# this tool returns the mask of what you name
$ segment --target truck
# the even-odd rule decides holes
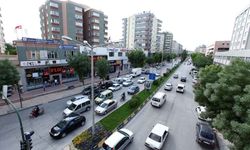
[[[131,75],[134,77],[140,76],[142,72],[142,68],[133,68],[132,71]]]

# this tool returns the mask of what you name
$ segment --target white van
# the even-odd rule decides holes
[[[100,104],[104,101],[108,99],[112,99],[113,97],[113,92],[110,90],[106,90],[102,92],[101,93],[98,97],[95,98],[95,102],[96,104]]]
[[[81,112],[90,110],[91,106],[90,100],[89,98],[85,98],[83,99],[82,99],[72,102],[72,104],[71,104],[63,111],[63,115],[64,117],[69,115],[70,114],[74,112],[75,113],[76,113],[80,114]]]
[[[183,94],[185,89],[184,90],[185,86],[184,84],[178,84],[176,90],[176,92],[179,92]]]
[[[152,106],[161,107],[166,101],[166,97],[167,97],[165,93],[161,92],[157,92],[153,97],[151,100],[151,104]]]

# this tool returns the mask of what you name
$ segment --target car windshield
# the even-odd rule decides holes
[[[159,102],[161,101],[157,98],[152,98],[153,101]]]
[[[100,107],[105,108],[109,105],[106,103],[102,103],[100,106]]]
[[[56,126],[61,129],[65,127],[67,125],[67,121],[63,120],[59,122]]]
[[[120,86],[117,84],[112,85],[115,87],[116,87]]]
[[[171,86],[171,84],[169,83],[167,83],[166,86]]]
[[[161,142],[161,137],[153,133],[150,133],[149,138],[153,139],[154,141]]]
[[[100,94],[99,98],[105,98],[105,95],[101,94]]]
[[[111,146],[110,148],[106,143],[103,143],[102,148],[105,150],[112,150]]]
[[[139,79],[143,80],[146,78],[142,77]]]
[[[178,89],[183,89],[183,87],[182,86],[178,86]]]
[[[214,139],[214,135],[208,132],[202,131],[201,132],[201,136],[207,139],[212,140]]]
[[[76,106],[73,102],[72,104],[68,106],[69,111],[70,110],[74,110]]]
[[[129,89],[134,90],[136,89],[136,86],[133,86]]]

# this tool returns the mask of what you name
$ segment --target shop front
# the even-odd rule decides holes
[[[110,71],[108,72],[113,73],[114,73],[118,71],[122,71],[123,69],[123,60],[111,60],[109,61],[110,65]]]

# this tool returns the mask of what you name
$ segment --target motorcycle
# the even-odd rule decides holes
[[[44,112],[44,108],[42,106],[39,110],[38,115],[36,115],[36,111],[35,110],[36,108],[33,109],[29,116],[31,118],[35,118],[43,114]]]
[[[121,97],[120,101],[125,101],[126,99],[126,98],[125,94],[122,94]]]

